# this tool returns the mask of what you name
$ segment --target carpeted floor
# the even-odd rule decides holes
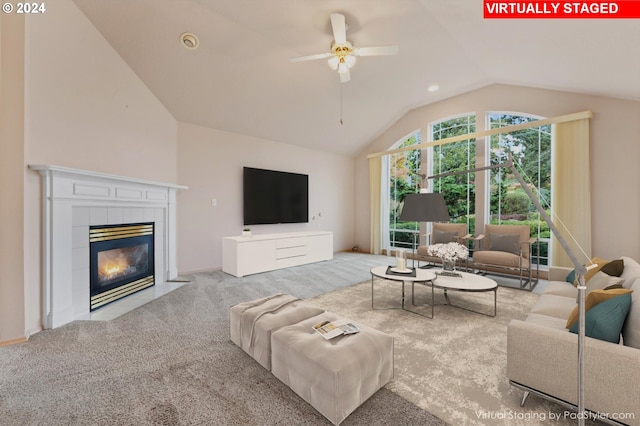
[[[0,425],[321,425],[330,423],[229,340],[229,309],[233,304],[283,291],[306,299],[362,281],[367,278],[370,266],[391,260],[380,256],[337,254],[333,261],[252,276],[238,279],[218,271],[186,276],[190,283],[121,317],[108,322],[78,321],[53,330],[46,330],[31,337],[27,343],[0,348]],[[443,425],[442,421],[389,390],[383,388],[344,421],[342,425]]]
[[[190,282],[172,292],[112,321],[79,321],[34,335],[27,343],[0,348],[0,425],[321,425],[330,423],[229,340],[229,308],[237,303],[281,292],[308,299],[321,306],[395,336],[395,380],[373,396],[341,424],[346,425],[417,425],[474,424],[495,425],[565,423],[549,418],[550,413],[562,412],[561,408],[531,396],[524,410],[518,407],[520,392],[509,387],[506,377],[506,326],[511,318],[523,317],[538,295],[500,287],[498,294],[498,317],[492,318],[440,305],[433,320],[399,310],[370,310],[370,267],[395,262],[395,258],[339,252],[332,261],[238,278],[216,271],[179,277]],[[490,295],[454,293],[455,301],[479,308],[487,308]],[[380,304],[399,302],[399,285],[383,281],[380,285]]]

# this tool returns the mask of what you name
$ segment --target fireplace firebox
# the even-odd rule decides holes
[[[90,254],[90,310],[93,310],[154,285],[154,223],[136,223],[138,224],[94,226],[89,228]]]

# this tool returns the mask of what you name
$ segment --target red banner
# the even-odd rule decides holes
[[[484,19],[491,19],[636,19],[640,18],[640,0],[623,0],[610,2],[584,1],[508,1],[484,0]]]

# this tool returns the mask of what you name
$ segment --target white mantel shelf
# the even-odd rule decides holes
[[[157,284],[177,277],[176,250],[176,192],[187,188],[186,186],[145,180],[52,165],[29,165],[29,168],[40,173],[43,182],[42,193],[42,245],[43,327],[54,328],[86,316],[89,312],[89,244],[88,235],[89,225],[114,225],[141,222],[154,222],[155,279]]]

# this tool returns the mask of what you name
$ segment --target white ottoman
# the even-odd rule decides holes
[[[272,364],[272,373],[335,425],[339,425],[348,415],[393,378],[393,365],[394,353],[393,338],[389,335],[361,324],[355,324],[362,330],[356,334],[340,336],[330,340],[326,340],[312,329],[313,325],[325,320],[333,321],[341,318],[330,311],[286,327],[273,332],[271,336]]]
[[[293,324],[324,312],[324,309],[318,308],[288,294],[277,294],[264,298],[238,304],[230,308],[230,336],[231,340],[259,363],[267,370],[271,369],[271,332],[283,326]]]

